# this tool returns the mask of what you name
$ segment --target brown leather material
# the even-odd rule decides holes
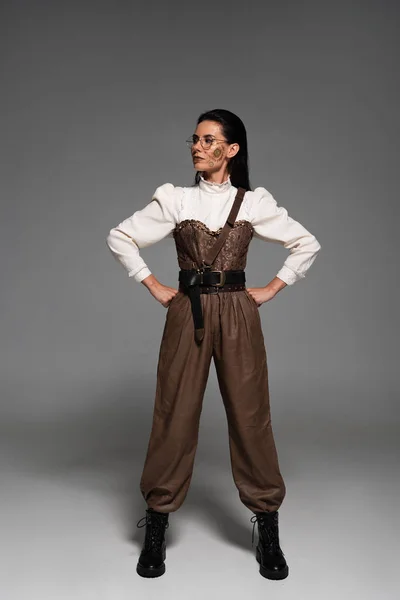
[[[201,267],[202,257],[206,255],[208,250],[213,244],[221,229],[216,231],[209,229],[203,222],[193,219],[188,219],[179,223],[175,228],[173,232],[176,247],[178,263],[181,269],[196,269]],[[247,251],[254,234],[254,230],[250,221],[244,220],[238,220],[235,224],[225,242],[223,249],[216,258],[212,268],[216,270],[227,270],[231,269],[240,270],[245,270],[247,261]]]
[[[286,487],[280,471],[271,422],[267,359],[259,307],[248,291],[244,289],[201,294],[200,299],[204,320],[202,344],[197,344],[193,335],[193,322],[190,298],[180,289],[168,306],[159,353],[153,420],[140,486],[141,493],[150,508],[162,512],[175,512],[183,503],[190,485],[198,439],[200,417],[211,361],[215,364],[219,388],[228,421],[228,435],[233,477],[241,500],[252,512],[279,510],[286,493]],[[179,259],[185,257],[194,265],[210,243],[213,232],[195,220],[188,220],[179,224],[175,233],[179,267],[184,268]],[[252,229],[247,222],[236,222],[213,267],[219,269],[245,269],[247,251],[252,235]],[[260,308],[268,313],[268,302]]]
[[[243,187],[238,187],[235,198],[224,226],[217,232],[215,232],[216,238],[211,245],[208,246],[205,252],[200,258],[200,262],[199,269],[201,272],[215,270],[214,263],[229,237],[229,235],[235,226],[236,217],[238,213],[246,191]],[[192,312],[194,324],[194,336],[197,342],[201,343],[204,337],[204,324],[200,301],[199,283],[195,284],[192,282],[186,286],[186,291],[190,298],[192,308]],[[182,268],[186,271],[191,269],[186,264]],[[210,280],[203,283],[210,285]],[[186,284],[186,277],[183,283]]]
[[[245,290],[246,288],[245,284],[237,284],[234,283],[230,284],[226,284],[223,286],[206,286],[204,285],[200,286],[200,293],[219,293],[232,291],[236,291]],[[179,286],[178,290],[184,294],[184,290],[182,286]]]

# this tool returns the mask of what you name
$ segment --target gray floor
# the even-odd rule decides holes
[[[151,404],[146,415],[133,410],[118,411],[118,400],[109,412],[70,417],[51,422],[3,422],[2,449],[1,524],[3,553],[1,578],[2,598],[9,600],[72,600],[126,600],[136,593],[138,598],[190,599],[245,597],[320,600],[325,598],[394,600],[400,596],[397,576],[399,487],[396,431],[376,419],[374,423],[350,422],[339,408],[339,416],[325,419],[294,407],[289,417],[284,409],[284,398],[276,394],[273,415],[278,452],[287,487],[287,495],[280,511],[281,544],[290,568],[290,576],[282,582],[272,582],[260,577],[251,544],[251,513],[240,503],[230,470],[225,416],[212,376],[203,407],[199,444],[192,483],[184,505],[169,518],[166,575],[156,580],[144,580],[134,571],[145,529],[136,529],[136,523],[144,514],[145,505],[137,489],[150,422]],[[326,401],[346,406],[346,396],[335,392]]]

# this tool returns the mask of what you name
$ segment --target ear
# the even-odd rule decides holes
[[[238,152],[240,148],[239,144],[235,143],[233,145],[232,143],[227,153],[227,155],[229,158],[233,158]]]

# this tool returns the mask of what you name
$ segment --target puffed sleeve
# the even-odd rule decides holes
[[[254,236],[266,241],[279,243],[291,252],[276,276],[289,285],[304,277],[314,261],[321,247],[316,237],[312,234],[301,224],[289,216],[287,211],[283,206],[279,206],[271,193],[261,186],[252,191],[247,193],[251,195],[249,207],[250,220],[254,229]]]
[[[170,183],[165,183],[157,188],[152,197],[151,202],[142,208],[110,230],[106,239],[106,243],[114,257],[120,262],[127,272],[129,277],[133,277],[138,283],[152,273],[141,256],[139,250],[155,243],[170,235],[177,224],[179,211],[180,188],[176,187]]]

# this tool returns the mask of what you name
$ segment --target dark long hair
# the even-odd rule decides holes
[[[239,151],[234,157],[230,159],[227,166],[232,185],[237,188],[241,187],[247,190],[251,190],[249,178],[248,153],[247,135],[245,127],[241,119],[233,113],[224,109],[214,109],[202,113],[197,120],[197,125],[203,121],[208,120],[216,122],[220,124],[224,136],[228,143],[238,143],[240,147]],[[196,171],[194,186],[198,184],[200,180],[200,172]]]

